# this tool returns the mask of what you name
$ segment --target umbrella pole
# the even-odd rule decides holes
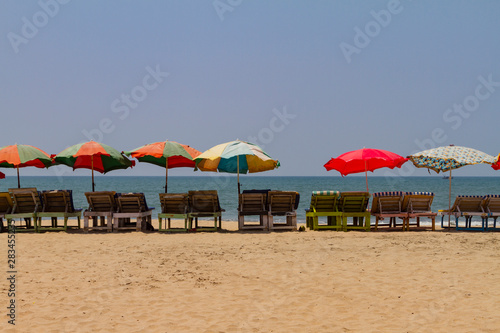
[[[238,196],[240,193],[240,188],[239,173],[239,155],[237,155],[237,174],[238,190]]]
[[[166,173],[165,188],[165,193],[167,193],[168,177],[168,157],[166,157],[166,163],[165,165],[166,169]]]
[[[367,168],[366,159],[365,162],[365,176],[366,186],[367,192],[369,192],[368,185],[367,172]]]
[[[18,184],[18,188],[20,188],[20,179],[19,170],[19,166],[17,166],[17,170]]]
[[[452,171],[450,168],[449,181],[449,207],[448,211],[450,214],[447,216],[449,216],[448,221],[448,228],[450,228],[450,224],[451,216],[451,185],[452,175]]]
[[[93,154],[91,157],[91,162],[92,178],[92,192],[95,192],[94,174],[93,163]]]

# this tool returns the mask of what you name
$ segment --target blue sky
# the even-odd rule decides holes
[[[0,102],[4,119],[0,145],[31,144],[55,155],[70,145],[91,139],[105,143],[119,150],[130,150],[148,143],[167,139],[187,144],[201,151],[234,139],[249,140],[262,146],[267,153],[281,162],[280,169],[261,175],[274,176],[304,175],[319,176],[339,176],[337,171],[326,172],[323,166],[329,159],[348,151],[366,147],[389,150],[404,156],[435,146],[452,144],[476,148],[492,155],[500,153],[497,136],[499,123],[500,85],[499,1],[258,1],[238,0],[192,1],[105,1],[53,0],[25,1],[5,0],[0,3]],[[142,163],[132,170],[118,171],[113,175],[164,175],[164,169]],[[495,171],[487,165],[461,168],[454,174],[496,176]],[[87,170],[72,172],[70,168],[55,170],[23,170],[23,174],[52,175],[59,173],[85,175]],[[391,173],[411,176],[428,175],[427,171],[417,169],[407,163],[405,169]],[[194,175],[190,169],[173,169],[169,175]],[[383,177],[389,171],[381,169],[373,173]],[[13,170],[3,169],[7,175],[15,175]]]

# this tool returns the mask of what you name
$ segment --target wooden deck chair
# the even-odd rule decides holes
[[[370,231],[370,212],[367,208],[370,196],[369,192],[341,192],[338,203],[339,211],[342,211],[343,229],[344,231],[351,230],[361,230]],[[352,224],[348,224],[348,218],[352,218]]]
[[[244,190],[243,193],[239,194],[238,209],[238,230],[267,230],[268,226],[267,217],[268,219],[267,199],[269,190]],[[245,223],[245,216],[259,216],[259,223],[249,222]]]
[[[435,218],[437,213],[432,212],[431,206],[434,198],[434,193],[430,192],[406,192],[403,201],[403,211],[407,213],[408,217],[405,221],[406,226],[406,230],[409,230],[410,224],[410,219],[416,219],[415,225],[420,228],[420,218],[426,217],[431,219],[431,228],[433,232],[435,229]],[[403,228],[405,231],[405,224]]]
[[[37,215],[37,231],[67,231],[68,227],[67,222],[70,217],[77,217],[77,229],[80,229],[81,217],[82,209],[75,209],[73,203],[72,190],[55,190],[51,191],[42,191],[43,210]],[[51,226],[42,226],[42,218],[51,218]],[[58,217],[63,218],[63,226],[58,225]]]
[[[37,222],[36,224],[37,215],[42,209],[42,202],[40,198],[40,194],[36,188],[15,188],[13,189],[8,189],[13,201],[13,205],[12,212],[5,215],[8,227],[16,218],[24,219],[25,225],[15,227],[16,232],[25,231],[36,231]],[[33,219],[33,225],[30,224]]]
[[[189,213],[190,209],[189,204],[189,195],[186,193],[160,193],[159,196],[161,207],[161,213],[158,213],[159,228],[158,231],[173,232],[188,232]],[[172,227],[171,223],[171,219],[184,219],[184,227],[179,228],[177,227]],[[162,219],[166,219],[165,228],[164,228],[162,223]]]
[[[397,219],[399,218],[403,220],[403,231],[404,229],[405,222],[408,217],[407,213],[403,212],[402,205],[403,207],[403,202],[404,192],[400,191],[392,191],[388,192],[381,192],[373,193],[373,197],[370,214],[376,217],[374,230],[378,230],[378,226],[388,226],[389,228],[397,226]],[[383,225],[379,225],[379,221],[387,218],[389,219],[388,223],[384,223]]]
[[[458,195],[455,200],[453,206],[448,210],[438,210],[442,217],[441,220],[441,227],[444,228],[444,217],[449,215],[455,217],[455,226],[456,230],[478,230],[485,231],[486,226],[486,222],[488,215],[484,210],[484,196],[472,195]],[[475,215],[482,219],[482,226],[478,228],[479,227],[472,227],[472,219]],[[464,216],[465,220],[465,227],[461,227],[459,223],[459,218]]]
[[[487,213],[488,217],[486,222],[486,226],[487,230],[496,229],[496,225],[497,219],[500,215],[500,195],[486,195],[483,204],[483,208],[486,213]],[[493,218],[494,220],[493,224],[493,228],[489,228],[488,222],[489,218]]]
[[[112,232],[113,220],[112,222],[113,214],[117,209],[117,204],[115,198],[116,191],[97,191],[95,192],[85,192],[85,193],[89,206],[83,213],[84,219],[84,232],[86,233],[90,230],[105,230],[108,232]],[[89,218],[92,219],[92,226],[89,226]]]
[[[216,231],[221,228],[221,218],[222,214],[225,210],[220,207],[217,191],[213,190],[209,190],[207,191],[190,191],[188,192],[190,208],[189,221],[189,229],[197,231]],[[212,217],[214,220],[214,227],[200,226],[199,223],[199,217]],[[219,225],[217,228],[217,220],[219,220]],[[193,219],[195,223],[193,228]]]
[[[310,207],[306,212],[306,226],[312,230],[319,230],[323,229],[340,231],[343,230],[342,221],[342,213],[338,211],[338,205],[337,203],[340,193],[339,191],[312,191]],[[326,224],[319,224],[319,217],[326,217]]]
[[[13,203],[12,198],[9,192],[0,192],[0,232],[8,231],[7,230],[6,225],[4,228],[3,220],[5,217],[5,215],[11,213],[13,208]]]
[[[151,226],[152,218],[152,212],[154,208],[150,208],[148,207],[144,193],[120,193],[116,195],[117,207],[117,211],[113,215],[113,232],[117,232],[120,230],[133,230],[137,231],[146,230],[148,225]],[[135,218],[137,222],[132,222],[130,221]]]
[[[268,231],[283,230],[297,230],[297,225],[296,211],[297,199],[298,193],[293,191],[268,191]],[[285,223],[279,222],[275,223],[274,218],[276,216],[285,216]]]

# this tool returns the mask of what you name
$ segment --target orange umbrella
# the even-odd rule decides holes
[[[0,149],[0,167],[11,168],[17,168],[18,186],[20,188],[19,168],[31,166],[39,168],[47,168],[52,165],[52,160],[49,154],[38,148],[28,145],[22,145],[14,144],[16,145],[5,146]]]
[[[180,167],[195,167],[195,163],[194,158],[201,154],[201,152],[189,146],[172,141],[167,141],[161,142],[157,142],[145,145],[130,151],[123,152],[125,155],[135,157],[141,162],[145,162],[157,165],[166,168],[165,193],[167,193],[168,177],[168,169]]]

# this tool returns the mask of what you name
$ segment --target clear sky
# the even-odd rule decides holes
[[[452,144],[476,148],[492,155],[500,153],[498,134],[500,95],[500,1],[409,1],[310,1],[224,0],[192,1],[2,0],[0,4],[0,104],[2,115],[1,146],[17,143],[34,145],[53,155],[71,145],[91,139],[105,143],[119,150],[130,150],[148,143],[170,139],[204,151],[218,144],[238,139],[251,141],[262,146],[269,155],[281,162],[280,169],[261,175],[272,176],[308,175],[315,176],[339,176],[337,171],[326,172],[322,164],[342,153],[364,147],[385,149],[404,156],[435,146]],[[112,175],[164,175],[164,169],[140,162],[133,170],[115,171]],[[85,176],[89,171],[74,172],[62,165],[59,170],[26,168],[22,174],[51,175],[60,172]],[[488,165],[461,168],[455,175],[498,175]],[[399,174],[412,176],[427,175],[427,170],[417,169],[408,162]],[[191,169],[172,169],[169,175],[194,175]],[[375,175],[384,176],[388,170],[378,170]],[[15,175],[14,170],[2,169],[8,175]]]

